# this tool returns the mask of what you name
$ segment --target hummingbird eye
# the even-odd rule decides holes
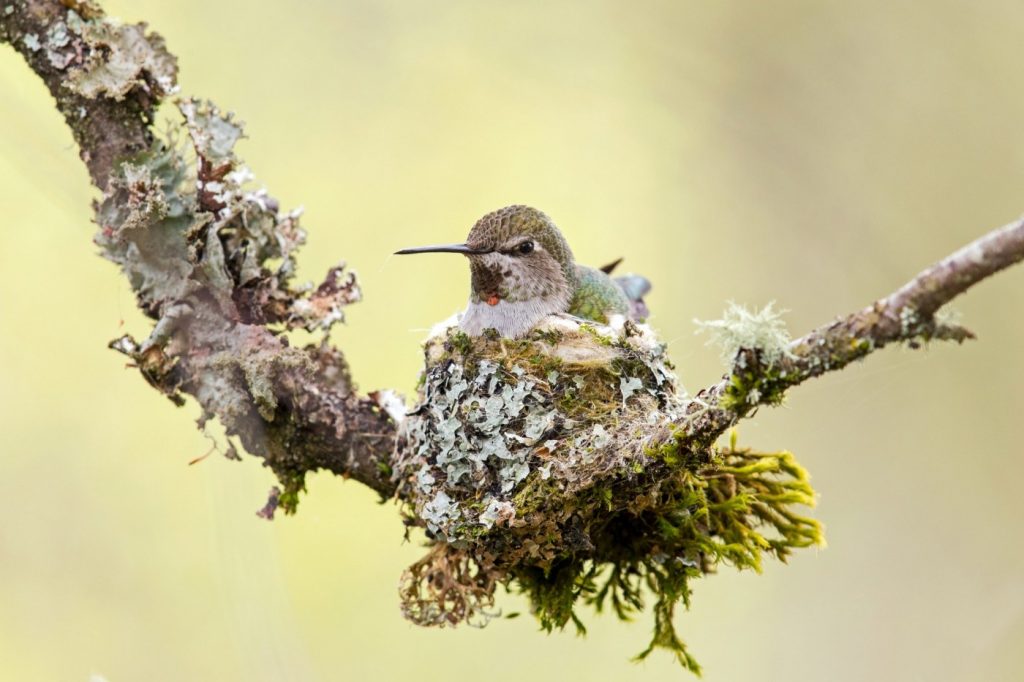
[[[534,243],[531,239],[518,244],[517,251],[521,254],[525,255],[531,253],[534,249]]]

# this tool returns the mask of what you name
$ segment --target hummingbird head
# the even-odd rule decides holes
[[[472,277],[472,298],[484,302],[499,300],[513,303],[534,299],[565,298],[567,304],[575,279],[573,255],[566,241],[551,219],[541,211],[517,204],[485,215],[477,221],[467,237],[466,245],[477,253],[469,255]]]
[[[568,244],[551,219],[538,209],[516,204],[493,212],[479,219],[471,230],[464,244],[403,249],[398,254],[437,252],[461,253],[469,258],[471,271],[471,292],[469,306],[461,324],[468,333],[478,333],[490,326],[507,336],[517,336],[529,329],[544,316],[568,310],[577,281],[573,256]]]

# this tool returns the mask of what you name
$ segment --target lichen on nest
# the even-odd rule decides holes
[[[409,524],[424,527],[431,545],[430,553],[406,571],[401,584],[402,609],[408,619],[421,625],[484,624],[495,615],[495,591],[498,585],[526,594],[543,628],[550,631],[572,622],[583,629],[574,607],[581,601],[599,610],[608,606],[622,619],[643,608],[645,589],[654,593],[655,632],[650,646],[671,649],[686,668],[700,670],[673,629],[672,614],[676,602],[688,603],[690,579],[713,571],[720,562],[759,570],[764,552],[784,559],[792,548],[822,543],[820,524],[791,510],[793,505],[812,505],[815,497],[804,472],[789,453],[754,453],[735,446],[700,452],[682,452],[676,442],[652,449],[652,438],[685,412],[687,401],[663,346],[645,325],[619,320],[605,326],[566,316],[551,316],[523,339],[466,336],[450,321],[437,327],[426,342],[419,403],[402,423],[395,474]]]
[[[510,340],[487,336],[471,338],[452,326],[427,340],[422,401],[405,422],[402,435],[410,441],[409,455],[398,467],[407,477],[402,492],[415,501],[416,513],[436,539],[458,544],[498,525],[512,528],[531,523],[521,502],[517,506],[514,493],[532,484],[574,493],[609,470],[624,467],[631,453],[621,440],[639,443],[650,427],[667,423],[678,411],[676,381],[663,350],[646,328],[628,321],[617,330],[577,322],[567,317],[553,317],[524,340]]]

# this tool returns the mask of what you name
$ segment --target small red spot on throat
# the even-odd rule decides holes
[[[495,306],[499,303],[500,299],[497,294],[492,294],[486,299],[486,303],[491,306]]]

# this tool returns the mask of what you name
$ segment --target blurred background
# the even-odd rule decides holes
[[[755,305],[778,301],[795,335],[875,300],[947,252],[1024,212],[1024,75],[1020,65],[1024,4],[1006,1],[660,2],[253,2],[112,0],[103,4],[113,16],[150,22],[180,58],[182,93],[210,97],[249,124],[240,152],[283,207],[305,206],[309,243],[301,255],[301,276],[315,280],[340,257],[359,271],[366,294],[337,335],[364,390],[390,386],[412,393],[425,329],[462,306],[469,288],[466,263],[451,257],[390,258],[398,247],[460,240],[478,216],[512,202],[540,206],[561,226],[581,262],[597,265],[618,257],[656,282],[649,302],[686,386],[694,391],[721,376],[717,352],[694,334],[693,318],[716,318],[728,300]],[[211,444],[195,427],[196,406],[176,409],[104,346],[112,337],[148,333],[126,281],[91,245],[91,188],[69,134],[42,86],[12,50],[0,48],[0,202],[3,208],[0,256],[0,654],[5,678],[21,680],[338,680],[678,680],[686,677],[665,654],[638,666],[628,660],[648,642],[650,619],[625,624],[585,614],[590,636],[543,635],[530,617],[494,622],[486,629],[423,630],[402,621],[396,591],[398,575],[423,552],[417,541],[403,544],[399,515],[367,490],[329,475],[312,476],[297,516],[268,523],[255,516],[274,480],[254,459],[234,463],[215,455],[189,467]],[[741,428],[741,441],[762,448],[791,448],[813,474],[830,545],[756,575],[728,570],[695,584],[694,608],[677,619],[708,680],[1020,680],[1024,674],[1024,453],[1020,433],[1024,397],[1024,267],[985,282],[956,304],[979,341],[915,352],[895,348],[793,391],[784,408],[763,411]],[[501,598],[506,612],[524,607],[517,597]]]

